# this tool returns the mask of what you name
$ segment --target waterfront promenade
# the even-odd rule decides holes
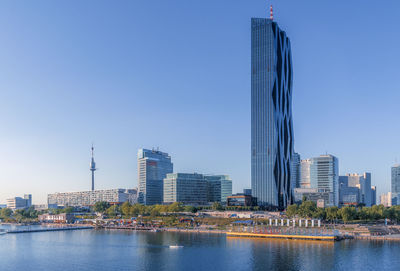
[[[56,227],[36,228],[30,228],[20,229],[10,230],[4,231],[9,234],[27,233],[42,232],[61,231],[80,230],[88,229],[92,229],[95,227],[91,226],[66,226],[64,227]]]

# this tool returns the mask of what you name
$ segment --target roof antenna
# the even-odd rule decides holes
[[[274,6],[270,5],[270,19],[273,20],[273,7]]]

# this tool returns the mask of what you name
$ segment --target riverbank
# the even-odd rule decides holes
[[[354,239],[357,240],[361,240],[378,241],[394,241],[399,242],[400,240],[400,235],[385,235],[383,236],[354,236],[353,240]]]
[[[165,228],[160,230],[163,230],[161,231],[174,232],[179,232],[196,233],[209,233],[220,234],[224,234],[227,232],[224,230],[206,229],[188,229],[170,228]]]

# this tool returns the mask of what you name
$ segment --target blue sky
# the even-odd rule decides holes
[[[44,203],[48,192],[90,190],[90,143],[94,141],[97,166],[96,188],[137,187],[136,153],[139,147],[158,147],[172,155],[175,171],[224,174],[232,175],[235,193],[250,185],[250,17],[268,17],[268,4],[274,4],[274,18],[291,39],[294,70],[293,106],[296,150],[303,159],[329,152],[339,157],[340,173],[371,171],[373,184],[378,186],[378,194],[390,190],[390,167],[400,156],[399,133],[400,70],[398,1],[386,1],[380,4],[372,1],[306,1],[216,0],[93,1],[1,1],[0,9],[0,203],[10,197],[32,192],[34,203]]]

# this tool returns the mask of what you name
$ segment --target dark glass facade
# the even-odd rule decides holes
[[[259,205],[284,208],[293,201],[293,190],[291,184],[291,165],[293,150],[292,99],[292,64],[290,42],[285,32],[280,29],[277,24],[270,19],[260,18],[252,18],[251,23],[251,169],[252,193],[257,199]]]

